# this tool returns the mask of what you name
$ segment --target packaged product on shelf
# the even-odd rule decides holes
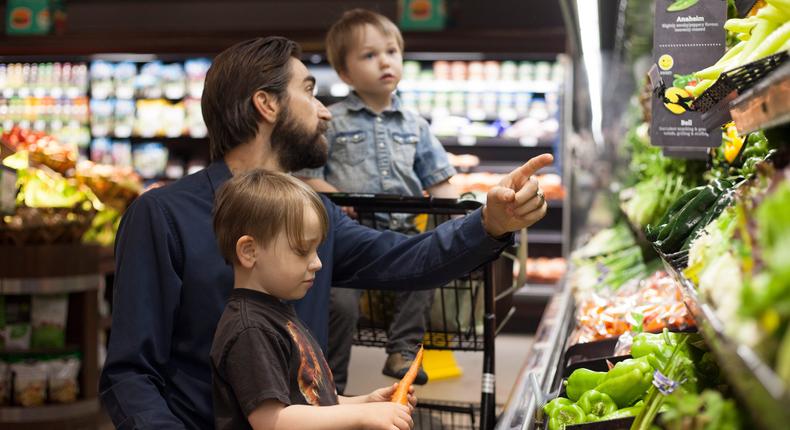
[[[483,79],[492,82],[500,80],[500,65],[498,61],[486,61],[484,64]]]
[[[184,164],[179,160],[171,159],[167,161],[167,166],[165,170],[165,176],[169,179],[178,179],[184,176],[185,170]]]
[[[31,317],[30,296],[26,295],[5,295],[5,325],[4,330],[5,348],[11,350],[25,350],[30,348],[31,334]]]
[[[165,136],[173,138],[182,136],[184,134],[186,126],[186,112],[184,107],[184,103],[180,102],[175,104],[165,104],[163,111],[163,118],[162,131]]]
[[[517,64],[513,61],[504,61],[501,63],[500,76],[500,81],[515,81],[517,74],[517,69],[518,71]]]
[[[452,115],[456,115],[460,116],[464,114],[466,110],[466,106],[464,93],[460,92],[451,92],[450,95],[450,104],[449,108]]]
[[[138,93],[138,97],[149,99],[157,99],[163,97],[163,92],[161,79],[162,67],[161,62],[156,61],[144,64],[141,68],[136,80],[136,86]]]
[[[38,361],[26,361],[22,362],[11,363],[10,367],[13,378],[13,384],[14,404],[18,406],[30,407],[43,405],[46,400],[46,388],[48,373],[48,367],[46,362]]]
[[[49,401],[53,403],[71,403],[76,401],[79,393],[79,388],[78,377],[81,365],[81,360],[76,356],[70,356],[51,360],[47,362],[48,372]]]
[[[164,97],[170,100],[179,100],[183,99],[186,93],[186,77],[184,69],[179,63],[173,63],[167,65],[162,68],[162,84]]]
[[[201,105],[200,99],[189,98],[184,101],[184,105],[186,112],[186,123],[190,137],[197,138],[205,138],[207,135],[207,128],[202,116]]]
[[[403,68],[403,77],[402,75],[403,80],[416,80],[419,76],[420,71],[421,67],[418,61],[404,61]],[[436,66],[434,64],[434,74],[437,74],[436,70]]]
[[[615,292],[605,290],[586,293],[577,297],[577,326],[571,336],[571,344],[588,342],[620,336],[636,326],[646,331],[656,332],[668,328],[675,330],[682,330],[696,325],[683,301],[679,285],[669,275],[662,271],[658,271],[648,278],[639,282],[628,283]]]
[[[111,164],[113,160],[112,155],[112,143],[108,138],[100,137],[92,140],[90,148],[90,160],[96,163]]]
[[[450,80],[463,81],[467,79],[467,63],[463,61],[453,61],[450,65]]]
[[[535,64],[534,73],[534,79],[537,81],[548,81],[551,79],[552,69],[551,64],[547,62],[539,62]]]
[[[531,102],[532,97],[532,93],[524,92],[517,92],[515,96],[514,106],[518,117],[522,117],[526,115],[529,111],[529,107]]]
[[[105,100],[115,95],[113,80],[114,66],[106,61],[94,61],[90,67],[90,78],[91,98],[95,100]],[[70,73],[70,68],[64,67],[63,72],[64,76]]]
[[[208,59],[198,58],[196,59],[191,59],[186,61],[184,67],[187,78],[187,95],[190,97],[199,99],[202,95],[206,74],[211,64],[211,63]]]
[[[133,100],[122,100],[118,99],[115,104],[113,124],[113,136],[120,138],[129,138],[132,134],[135,117],[135,105]]]
[[[533,63],[527,61],[521,61],[518,65],[517,76],[518,80],[524,82],[533,81],[533,68],[534,70]]]
[[[567,268],[567,264],[564,258],[560,257],[552,258],[541,257],[537,258],[527,258],[527,282],[531,283],[548,284],[553,284],[558,282],[564,275]],[[513,270],[514,277],[518,276],[520,269],[519,261],[514,261]]]
[[[134,98],[135,90],[135,81],[137,73],[137,69],[135,64],[131,62],[123,62],[115,65],[114,76],[114,87],[115,91],[114,96],[118,99],[130,100]]]
[[[168,107],[168,103],[163,99],[154,99],[152,100],[137,100],[136,107],[135,134],[141,137],[149,138],[163,135],[165,111]]]
[[[132,151],[133,165],[136,171],[144,178],[150,179],[160,177],[164,174],[164,170],[166,166],[168,157],[168,150],[160,143],[152,142],[135,147]]]
[[[111,146],[111,162],[103,164],[112,164],[116,166],[127,167],[132,167],[132,153],[130,140],[113,140]]]
[[[68,310],[68,295],[64,294],[57,295],[33,295],[32,300],[31,321],[32,327],[31,346],[34,348],[61,348],[65,346],[65,332]]]
[[[8,406],[10,401],[11,377],[9,368],[8,364],[3,361],[0,361],[0,406]]]
[[[480,80],[484,80],[484,66],[483,62],[479,61],[472,61],[468,63],[468,75],[467,79],[471,81]]]
[[[433,63],[433,71],[434,75],[437,80],[449,80],[451,77],[451,70],[449,61],[440,60]],[[419,73],[419,63],[415,62],[417,66],[417,70]]]
[[[113,120],[114,100],[92,99],[90,103],[91,119],[91,134],[95,137],[105,137],[109,136],[112,129]]]

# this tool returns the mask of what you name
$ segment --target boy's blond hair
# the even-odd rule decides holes
[[[321,200],[316,193],[301,181],[287,174],[266,171],[262,169],[256,169],[233,177],[222,186],[216,195],[213,219],[213,225],[220,251],[226,261],[234,265],[239,263],[236,251],[236,244],[239,238],[245,235],[251,235],[261,246],[267,246],[284,230],[290,246],[295,251],[306,251],[307,246],[304,242],[304,212],[306,207],[313,210],[318,217],[321,233],[321,240],[325,239],[328,228],[328,216]]]
[[[339,20],[332,25],[326,36],[326,50],[329,63],[339,73],[347,72],[346,58],[350,50],[360,42],[361,37],[360,32],[363,27],[368,24],[373,26],[386,36],[394,36],[401,51],[404,51],[404,42],[401,32],[393,22],[383,15],[367,10],[358,8],[346,11]]]

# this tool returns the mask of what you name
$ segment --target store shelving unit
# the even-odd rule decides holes
[[[733,119],[738,125],[740,132],[745,133],[777,126],[790,122],[790,105],[788,101],[790,97],[790,62],[786,62],[784,66],[776,70],[752,88],[732,101],[730,105],[730,111]]]
[[[98,291],[103,282],[103,278],[99,271],[100,263],[99,247],[74,244],[53,244],[32,246],[0,246],[0,295],[69,294],[68,320],[66,324],[66,347],[39,351],[32,349],[21,351],[1,351],[6,354],[32,354],[38,352],[64,354],[78,350],[82,356],[82,363],[79,377],[80,395],[76,402],[67,404],[48,404],[37,407],[0,406],[0,426],[4,429],[48,429],[54,426],[61,428],[82,428],[95,425],[99,412],[98,389]]]

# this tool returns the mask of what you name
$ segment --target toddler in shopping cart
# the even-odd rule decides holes
[[[409,406],[388,402],[398,384],[376,390],[366,396],[338,397],[331,373],[320,347],[288,302],[305,296],[322,264],[317,255],[317,248],[327,235],[328,217],[318,195],[303,183],[289,175],[257,169],[234,177],[223,185],[216,196],[213,223],[222,256],[234,267],[234,287],[217,327],[210,354],[212,369],[214,415],[217,428],[290,429],[326,428],[327,422],[337,429],[409,429],[413,426],[410,414],[416,403],[412,388]]]
[[[395,24],[382,15],[362,9],[354,9],[346,12],[330,29],[326,38],[327,54],[329,61],[342,80],[354,89],[343,101],[330,107],[333,116],[327,134],[329,158],[324,168],[295,172],[317,191],[396,194],[421,197],[424,190],[434,197],[457,198],[458,194],[448,180],[456,173],[439,141],[431,134],[428,123],[417,114],[403,109],[398,96],[394,94],[402,74],[403,38]],[[427,314],[433,302],[434,290],[396,293],[394,316],[388,330],[386,350],[388,356],[383,369],[383,374],[401,379],[414,359],[413,345],[421,343],[425,332]],[[331,297],[330,332],[328,357],[340,393],[345,387],[353,334],[358,320],[360,290],[333,288]],[[414,216],[377,214],[375,227],[416,234]],[[415,384],[425,384],[428,378],[421,367]]]

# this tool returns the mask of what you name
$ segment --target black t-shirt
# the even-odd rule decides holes
[[[247,417],[266,400],[274,399],[286,405],[330,406],[338,404],[337,394],[331,373],[320,348],[309,331],[296,316],[293,307],[268,294],[248,289],[233,289],[217,327],[211,350],[213,397],[215,420],[217,429],[250,428]]]

